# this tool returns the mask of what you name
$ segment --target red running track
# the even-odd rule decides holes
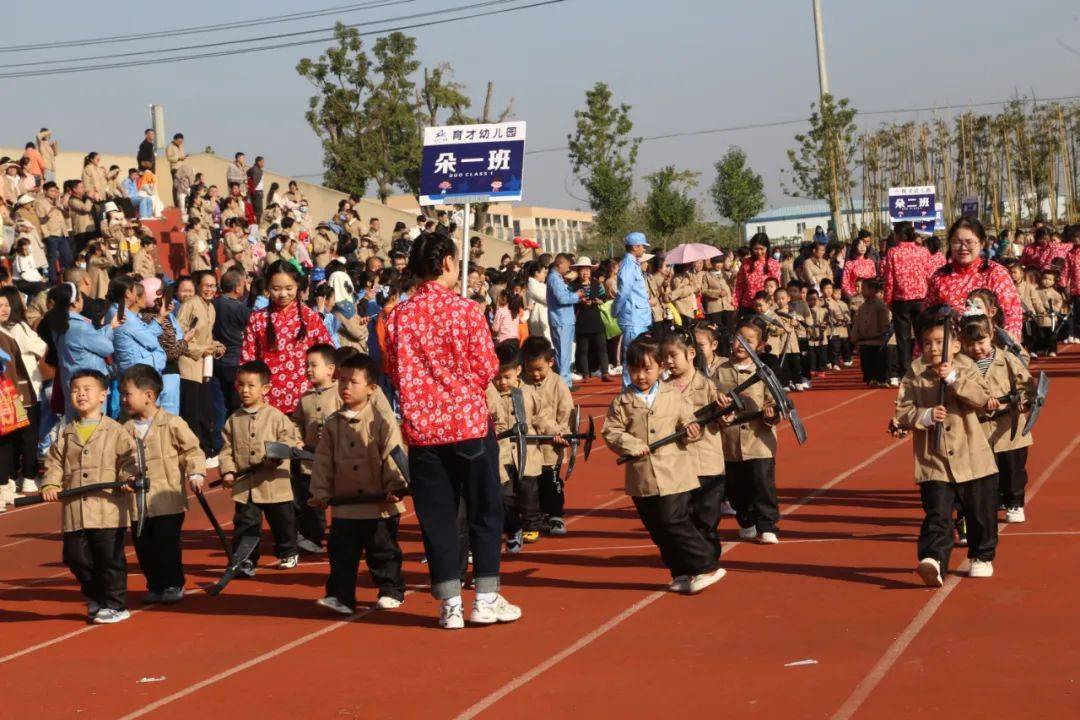
[[[801,449],[783,432],[778,464],[782,543],[776,546],[736,543],[733,519],[723,520],[725,579],[698,597],[664,593],[668,577],[622,489],[622,474],[609,450],[597,446],[589,463],[580,463],[568,490],[569,536],[544,540],[504,563],[505,595],[524,608],[524,619],[512,625],[447,632],[435,628],[436,604],[428,595],[415,517],[403,523],[407,581],[413,589],[401,610],[332,617],[312,602],[321,595],[327,565],[312,557],[292,571],[261,570],[256,580],[235,582],[217,599],[200,591],[220,573],[224,557],[197,505],[188,516],[184,541],[189,595],[180,606],[143,609],[118,626],[86,626],[77,587],[59,560],[57,509],[41,507],[0,514],[0,717],[67,718],[293,718],[574,717],[615,718],[725,714],[786,718],[907,718],[923,710],[968,717],[1075,717],[1079,657],[1072,569],[1080,565],[1080,491],[1067,480],[1080,452],[1069,397],[1080,390],[1080,355],[1071,353],[1040,365],[1054,376],[1051,402],[1043,412],[1030,462],[1028,523],[1004,528],[993,580],[968,580],[955,571],[940,590],[924,589],[912,572],[920,513],[909,443],[894,441],[883,432],[895,394],[866,390],[848,370],[795,397],[812,439]],[[603,415],[611,390],[590,385],[578,396],[588,414]],[[131,555],[131,607],[144,589]],[[229,499],[220,492],[210,495],[218,515],[229,518]],[[360,600],[375,600],[365,577]],[[964,558],[954,552],[954,572]]]

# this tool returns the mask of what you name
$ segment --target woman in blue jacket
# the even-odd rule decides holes
[[[144,286],[129,275],[119,275],[110,282],[109,297],[113,304],[109,311],[115,314],[120,323],[114,334],[114,351],[113,360],[117,374],[121,374],[134,365],[143,364],[153,367],[159,374],[164,370],[166,359],[165,349],[160,345],[161,326],[154,322],[145,320],[141,314],[147,307],[147,299]]]
[[[49,327],[53,333],[59,365],[58,371],[64,400],[65,413],[70,417],[72,413],[70,401],[70,378],[77,369],[94,369],[108,376],[109,371],[106,359],[114,353],[114,329],[120,324],[116,318],[101,328],[95,328],[89,319],[80,314],[83,308],[83,297],[72,283],[63,283],[49,292],[54,306],[48,311]]]

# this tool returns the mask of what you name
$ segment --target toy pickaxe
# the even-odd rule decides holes
[[[939,311],[939,317],[945,318],[941,364],[948,363],[950,359],[950,349],[952,333],[952,324],[953,314],[950,306],[944,304]],[[944,439],[945,424],[941,422],[936,422],[932,442],[932,447],[935,452],[940,452]],[[944,378],[939,381],[938,406],[945,406],[948,384]]]
[[[505,431],[497,435],[497,440],[514,438],[518,452],[517,457],[517,464],[519,475],[524,471],[526,464],[528,429],[527,418],[523,393],[520,387],[511,388],[510,396],[515,420],[514,425]]]
[[[1049,376],[1044,372],[1040,372],[1037,383],[1035,398],[1032,400],[1030,412],[1028,419],[1022,431],[1023,436],[1030,434],[1038,418],[1042,408],[1046,401],[1049,387]]]
[[[587,432],[580,433],[580,407],[576,406],[572,409],[568,424],[574,432],[558,436],[569,442],[568,452],[564,455],[569,455],[565,480],[569,480],[575,468],[577,451],[584,440],[584,459],[588,460],[596,437],[594,420],[591,416],[587,418]],[[527,437],[528,441],[549,441],[554,439],[556,435],[536,435]],[[560,453],[555,468],[556,478],[560,474],[564,453]]]

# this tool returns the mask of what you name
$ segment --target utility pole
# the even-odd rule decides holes
[[[840,197],[837,173],[837,161],[836,144],[839,140],[833,137],[833,129],[826,125],[826,156],[830,177],[830,197],[829,201],[833,225],[838,239],[842,241],[845,237],[845,229],[841,222],[839,207],[840,203]],[[823,25],[820,0],[812,0],[812,4],[816,37],[817,61],[820,96],[819,109],[823,109],[826,95],[830,95],[826,62]]]

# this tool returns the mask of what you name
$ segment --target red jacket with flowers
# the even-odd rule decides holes
[[[1080,247],[1073,247],[1066,256],[1066,271],[1064,279],[1064,284],[1070,296],[1076,297],[1080,296]]]
[[[846,296],[851,297],[856,295],[855,285],[857,280],[865,280],[875,278],[877,274],[877,267],[873,259],[865,256],[861,258],[849,259],[845,261],[842,274],[841,289]]]
[[[440,445],[483,437],[489,432],[489,413],[484,390],[499,370],[491,334],[479,305],[434,282],[427,282],[417,288],[411,296],[391,313],[386,326],[386,364],[391,379],[399,393],[403,436],[409,445]]]
[[[927,281],[933,270],[930,266],[930,253],[926,248],[913,242],[901,242],[888,250],[881,267],[881,271],[884,288],[884,301],[888,304],[899,301],[923,300],[927,293]]]
[[[268,399],[269,404],[287,414],[292,414],[308,384],[305,373],[306,352],[312,345],[331,342],[328,330],[317,312],[299,302],[294,302],[284,308],[273,310],[269,307],[253,312],[250,316],[243,338],[241,358],[243,362],[261,360],[267,364],[271,373],[271,388]],[[268,319],[273,321],[276,341],[272,347],[266,339]],[[306,329],[305,335],[298,337],[302,321]]]
[[[766,258],[763,263],[750,258],[743,262],[739,269],[735,282],[734,297],[737,307],[747,309],[753,309],[755,294],[764,289],[765,280],[770,276],[780,282],[780,267],[778,262],[771,258]]]
[[[989,289],[995,293],[1002,313],[1003,327],[1017,341],[1021,336],[1023,314],[1019,294],[1006,268],[995,261],[977,260],[966,267],[959,267],[954,263],[946,265],[931,277],[924,307],[947,303],[956,311],[962,313],[968,296],[975,289]]]

